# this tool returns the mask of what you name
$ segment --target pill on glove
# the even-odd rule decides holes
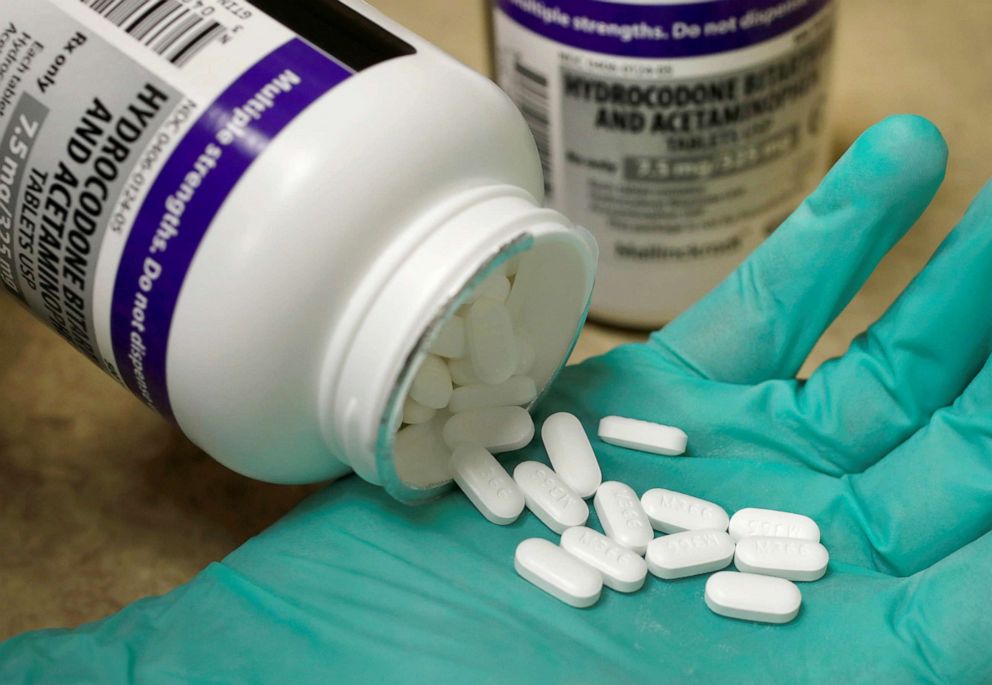
[[[542,440],[551,463],[559,477],[581,497],[585,498],[592,497],[602,483],[602,474],[598,461],[581,422],[572,414],[561,412],[552,415],[545,420],[541,432]]]
[[[731,519],[729,525],[729,533],[736,542],[748,536],[781,537],[808,540],[814,542],[820,542],[820,530],[816,523],[808,517],[803,515],[767,509],[747,508],[736,512]]]
[[[464,443],[480,445],[493,453],[500,453],[519,449],[530,443],[534,435],[533,421],[529,413],[521,407],[496,407],[465,411],[453,415],[446,422],[443,429],[443,439],[452,450]]]
[[[520,543],[516,549],[514,563],[517,573],[526,580],[565,603],[577,608],[583,608],[591,606],[597,602],[601,594],[603,581],[599,572],[573,556],[560,547],[544,539],[532,538]]]
[[[822,578],[826,571],[829,561],[829,554],[825,547],[819,543],[806,540],[778,537],[761,537],[744,537],[737,543],[734,561],[738,571],[779,577],[794,581],[814,581]]]
[[[561,535],[567,528],[584,525],[589,515],[588,505],[573,491],[547,466],[538,462],[528,461],[519,464],[514,470],[513,477],[523,494],[527,507],[546,525],[555,532]]]
[[[647,565],[652,574],[667,580],[682,578],[721,570],[729,566],[734,557],[734,543],[726,532],[715,530],[698,530],[681,532],[656,538],[649,543],[647,550]]]
[[[644,554],[648,545],[654,536],[654,532],[636,494],[628,485],[615,481],[606,481],[597,489],[594,499],[594,506],[601,525],[608,536],[622,545],[640,554]]]
[[[744,620],[777,624],[786,623],[794,619],[798,613],[802,602],[801,592],[795,584],[782,578],[725,571],[721,571],[711,576],[707,581],[705,588],[705,602],[713,612],[726,617]]]
[[[708,501],[673,491],[660,488],[654,488],[644,493],[641,498],[641,503],[653,527],[660,532],[669,533],[676,533],[688,530],[717,530],[726,531],[730,520],[726,511],[721,507]]]
[[[687,434],[678,428],[655,423],[609,415],[600,421],[598,433],[601,440],[609,444],[666,456],[676,456],[684,453],[687,445]]]
[[[641,588],[645,582],[647,571],[647,564],[641,556],[599,532],[587,527],[582,526],[566,529],[561,538],[561,547],[577,558],[600,572],[604,585],[616,591],[627,593],[634,592]]]
[[[525,504],[523,496],[516,484],[495,457],[482,447],[464,444],[454,451],[451,461],[455,482],[487,520],[499,525],[506,525],[515,521],[522,512]]]

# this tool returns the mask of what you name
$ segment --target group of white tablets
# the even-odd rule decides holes
[[[393,449],[398,459],[411,463],[440,465],[437,480],[449,474],[487,520],[502,525],[513,523],[526,507],[562,539],[559,546],[539,537],[523,541],[515,552],[515,568],[522,577],[571,606],[588,607],[598,602],[603,585],[620,592],[633,592],[643,587],[648,571],[666,581],[716,571],[706,582],[705,602],[715,613],[734,618],[775,623],[789,622],[798,614],[802,595],[793,581],[813,581],[824,575],[829,558],[816,523],[802,515],[763,509],[743,509],[731,517],[717,504],[669,490],[651,489],[640,496],[625,483],[603,480],[600,466],[582,424],[573,414],[557,413],[545,420],[541,433],[551,466],[533,461],[519,463],[511,477],[493,455],[526,447],[535,435],[534,423],[525,407],[536,399],[538,388],[529,374],[535,362],[534,350],[511,316],[516,265],[513,260],[489,276],[438,334],[411,382]],[[678,428],[611,415],[601,420],[597,435],[605,443],[656,454],[675,456],[685,453],[688,436]],[[592,499],[603,533],[586,526],[589,514],[588,497]],[[734,562],[739,572],[721,571]]]
[[[582,608],[597,603],[604,585],[618,592],[634,592],[643,586],[648,572],[666,581],[720,571],[706,581],[705,602],[714,613],[733,618],[773,623],[789,622],[798,614],[802,595],[793,581],[814,581],[824,576],[830,555],[819,542],[819,526],[806,516],[767,509],[745,508],[731,517],[717,504],[670,490],[654,488],[640,496],[625,483],[602,480],[601,469],[581,422],[569,413],[557,413],[545,420],[541,433],[552,467],[531,460],[518,465],[511,478],[493,456],[480,446],[462,445],[455,451],[456,482],[486,518],[501,525],[514,521],[526,505],[548,528],[561,535],[560,546],[539,537],[523,541],[516,549],[515,568],[522,577],[569,605]],[[665,455],[683,454],[687,435],[677,428],[619,417],[606,417],[600,422],[599,437],[605,442]],[[586,527],[590,496],[603,532]],[[721,571],[734,562],[738,572]]]
[[[535,435],[533,421],[524,407],[535,400],[538,391],[535,382],[529,375],[535,363],[535,351],[526,334],[513,320],[511,313],[513,296],[512,288],[518,263],[516,258],[500,266],[477,287],[456,315],[447,322],[432,342],[429,355],[422,361],[414,376],[403,407],[401,428],[393,440],[397,459],[407,463],[430,463],[443,465],[436,480],[448,480],[447,460],[460,445],[477,445],[492,453],[511,451],[527,445]]]

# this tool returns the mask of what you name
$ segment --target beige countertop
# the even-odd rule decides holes
[[[271,486],[244,479],[216,464],[5,297],[0,301],[0,639],[31,629],[73,625],[100,618],[145,595],[166,592],[279,518],[313,488]],[[845,350],[849,340],[876,317],[922,265],[992,172],[992,138],[986,128],[992,117],[992,50],[988,43],[992,6],[987,0],[936,2],[929,0],[841,0],[835,83],[834,142],[838,154],[867,126],[890,113],[913,112],[933,118],[949,140],[951,154],[947,182],[918,226],[902,241],[816,348],[805,370]],[[482,0],[371,0],[378,7],[475,68],[484,69],[487,62]],[[576,359],[595,354],[641,335],[589,325],[576,352]]]

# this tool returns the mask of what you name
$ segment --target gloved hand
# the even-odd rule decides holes
[[[992,339],[992,190],[985,190],[930,263],[889,311],[840,357],[825,364],[805,383],[793,377],[823,330],[853,296],[881,258],[927,207],[943,176],[947,151],[939,133],[925,120],[906,116],[888,119],[861,136],[817,190],[749,260],[700,304],[643,344],[627,346],[567,370],[543,403],[538,419],[558,410],[578,414],[592,437],[603,415],[616,414],[680,425],[690,436],[689,457],[665,458],[608,446],[593,438],[605,477],[630,483],[638,492],[661,486],[713,500],[730,511],[754,505],[804,513],[818,521],[833,561],[824,580],[802,586],[805,603],[796,621],[778,627],[716,617],[703,605],[704,576],[669,582],[649,577],[644,589],[629,596],[606,590],[598,606],[573,610],[523,581],[513,571],[514,547],[527,536],[558,540],[531,514],[506,528],[490,525],[459,493],[419,508],[408,508],[354,477],[328,487],[259,537],[166,596],[139,601],[111,618],[73,631],[48,631],[21,636],[0,647],[0,682],[283,683],[503,683],[736,682],[992,682],[992,366],[986,365]],[[506,460],[545,459],[539,444]]]

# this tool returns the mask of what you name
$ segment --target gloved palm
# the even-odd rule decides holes
[[[793,378],[811,347],[882,257],[927,206],[943,175],[946,151],[938,133],[922,119],[903,117],[885,121],[861,137],[819,189],[751,259],[702,303],[649,340],[567,369],[543,404],[539,419],[556,410],[576,413],[593,437],[599,417],[614,414],[678,424],[690,435],[689,457],[667,459],[595,443],[606,478],[628,482],[639,492],[661,486],[713,500],[730,511],[754,505],[806,513],[818,521],[833,560],[823,581],[802,585],[805,605],[796,621],[784,626],[763,626],[716,617],[702,604],[703,576],[671,582],[650,577],[643,591],[628,596],[605,590],[600,604],[586,611],[569,608],[517,578],[512,569],[513,548],[526,536],[557,538],[530,514],[505,529],[488,524],[460,494],[417,509],[391,502],[384,492],[354,478],[332,485],[259,537],[169,595],[137,603],[106,621],[74,631],[30,634],[0,647],[0,681],[69,681],[78,675],[102,682],[132,679],[142,682],[715,682],[990,682],[992,673],[992,366],[987,366],[992,328],[992,194],[982,195],[933,260],[893,307],[840,358],[823,365],[806,383]],[[539,445],[509,459],[545,459]]]

